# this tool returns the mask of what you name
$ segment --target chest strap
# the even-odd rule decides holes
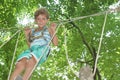
[[[32,34],[35,33],[35,30],[31,31],[29,34],[29,41],[31,42],[36,39],[43,38],[45,40],[47,39],[42,35],[44,35],[44,31],[48,30],[46,29],[48,28],[43,28],[45,29],[41,30],[41,35],[35,36]]]

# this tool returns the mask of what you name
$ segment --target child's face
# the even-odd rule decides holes
[[[46,16],[47,15],[42,14],[38,16],[35,20],[38,25],[38,26],[42,28],[43,27],[47,24],[48,20]]]

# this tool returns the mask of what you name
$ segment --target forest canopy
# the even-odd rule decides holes
[[[15,63],[16,60],[18,55],[23,51],[28,48],[23,30],[26,26],[32,27],[34,23],[34,12],[38,9],[43,7],[47,9],[49,12],[50,16],[50,20],[48,24],[48,26],[49,26],[51,22],[56,22],[58,25],[61,24],[59,29],[58,30],[57,35],[59,39],[59,44],[56,48],[51,44],[52,48],[51,52],[46,62],[41,65],[34,71],[32,75],[31,80],[80,80],[80,79],[76,74],[78,75],[80,71],[81,68],[87,66],[85,65],[89,65],[93,74],[95,67],[95,63],[96,65],[96,71],[94,76],[94,80],[119,80],[120,76],[120,21],[120,1],[118,0],[63,0],[9,0],[1,0],[0,5],[0,60],[0,80],[6,80],[9,74],[10,69],[13,57],[15,58],[12,67],[12,71],[13,71]],[[103,30],[103,26],[104,28],[103,36],[102,41],[101,39],[101,35]],[[99,51],[100,39],[101,41],[101,46]],[[96,63],[96,58],[98,58],[98,62]]]

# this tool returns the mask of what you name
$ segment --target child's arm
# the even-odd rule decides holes
[[[27,43],[30,48],[29,36],[29,35],[31,31],[31,29],[29,28],[25,28],[24,31]]]
[[[54,36],[52,40],[53,43],[56,47],[58,44],[58,39],[55,33],[55,36],[54,34],[56,30],[55,31],[56,27],[56,24],[54,23],[52,23],[49,28],[48,30],[49,30],[51,37]]]

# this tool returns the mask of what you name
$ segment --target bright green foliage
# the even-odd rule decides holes
[[[33,78],[30,80],[79,80],[81,79],[77,78],[71,70],[67,60],[66,57],[65,51],[65,47],[67,47],[68,51],[68,56],[72,66],[74,70],[79,72],[80,68],[86,64],[88,64],[93,68],[94,66],[95,56],[97,52],[99,44],[102,28],[104,22],[105,14],[97,16],[91,17],[90,17],[74,21],[70,23],[63,24],[60,28],[57,33],[59,40],[59,44],[57,48],[52,51],[47,60],[47,61],[35,70],[31,78]],[[24,50],[28,48],[26,42],[25,37],[23,31],[21,28],[21,25],[23,28],[23,25],[18,24],[18,16],[22,21],[25,15],[30,15],[29,17],[33,18],[34,11],[38,8],[42,6],[47,8],[50,14],[50,21],[62,21],[68,19],[85,16],[105,11],[109,9],[109,6],[117,2],[117,0],[12,0],[10,1],[6,0],[2,0],[0,3],[0,45],[1,45],[9,39],[18,29],[21,29],[22,30],[20,35],[19,37],[19,41],[15,57],[15,61],[16,60],[18,55]],[[97,67],[98,71],[96,74],[95,80],[119,80],[120,76],[120,40],[120,12],[115,12],[117,13],[109,13],[107,17],[107,20],[104,33],[102,44],[100,51]],[[12,39],[1,48],[0,49],[0,80],[7,80],[8,74],[10,67],[16,43],[17,37],[18,39],[18,34],[16,34]],[[67,45],[65,45],[64,38],[65,38],[65,34],[64,29],[67,29]],[[87,47],[85,43],[84,44],[84,39],[88,45]],[[90,51],[91,49],[94,54],[93,55]],[[14,69],[14,64],[13,67]]]

